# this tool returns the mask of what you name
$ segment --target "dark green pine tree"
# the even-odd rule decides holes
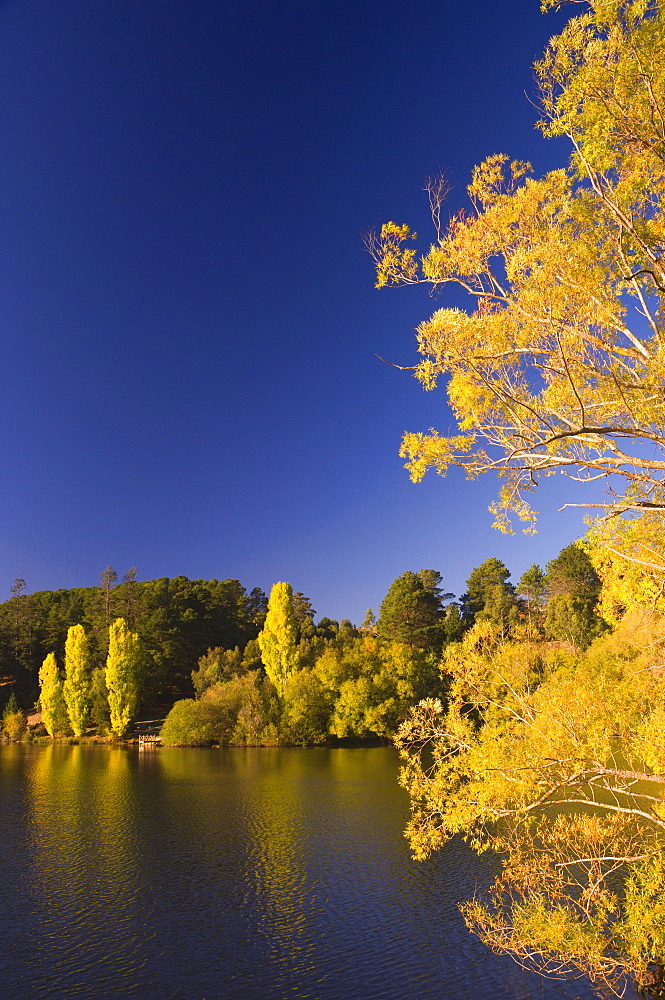
[[[562,549],[558,556],[547,564],[545,580],[545,587],[549,598],[563,595],[592,600],[595,604],[600,590],[600,581],[586,552],[579,543],[575,542]]]
[[[379,636],[384,639],[404,643],[412,648],[435,649],[441,646],[443,635],[441,627],[442,609],[440,593],[437,593],[440,576],[436,574],[438,579],[434,589],[426,587],[420,574],[407,571],[394,581],[381,605],[379,616],[376,626]],[[428,574],[434,571],[421,571]]]
[[[292,599],[294,612],[298,628],[298,640],[310,639],[315,635],[314,620],[316,612],[313,608],[310,599],[301,592],[294,593]]]
[[[546,593],[548,598],[545,628],[551,638],[568,642],[580,649],[586,648],[594,638],[606,628],[595,610],[600,589],[600,581],[586,552],[579,543],[572,543],[561,550],[558,556],[547,564],[545,582]]]
[[[514,602],[514,587],[507,582],[510,576],[510,572],[502,561],[495,557],[491,557],[473,570],[467,582],[467,592],[461,597],[462,614],[464,619],[468,621],[474,621],[486,608],[502,606],[504,610],[506,605]]]
[[[545,575],[540,567],[536,564],[532,564],[522,575],[519,581],[516,589],[516,593],[523,597],[525,606],[528,612],[540,609],[543,603],[545,592]]]

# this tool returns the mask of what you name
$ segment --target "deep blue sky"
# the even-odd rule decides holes
[[[572,12],[542,16],[537,1],[419,0],[5,0],[0,3],[0,238],[1,410],[0,596],[21,575],[31,590],[94,585],[107,563],[121,573],[136,564],[141,580],[160,576],[237,577],[248,589],[286,579],[309,596],[318,614],[361,621],[368,605],[376,610],[391,581],[406,569],[436,568],[448,589],[460,594],[471,569],[492,554],[504,559],[516,578],[533,561],[544,563],[583,531],[580,511],[555,512],[573,493],[564,483],[546,482],[535,502],[542,515],[539,535],[505,537],[490,528],[494,480],[468,483],[458,473],[412,485],[397,454],[402,431],[451,425],[441,392],[425,394],[411,377],[377,361],[375,352],[404,365],[416,361],[413,329],[435,306],[423,289],[376,291],[361,233],[393,218],[429,235],[424,177],[443,169],[455,184],[449,207],[460,207],[472,166],[493,151],[531,160],[538,172],[565,163],[567,147],[543,140],[535,130],[533,61]]]

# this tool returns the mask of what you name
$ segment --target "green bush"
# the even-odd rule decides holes
[[[27,726],[25,714],[20,711],[6,713],[3,719],[3,727],[4,733],[10,740],[15,741],[21,740],[24,736],[26,732]]]
[[[326,742],[334,700],[330,692],[325,689],[320,678],[310,670],[302,670],[291,677],[286,687],[280,727],[281,742],[296,745],[314,745]]]
[[[277,725],[279,714],[278,702],[272,685],[261,677],[258,671],[252,671],[241,676],[236,676],[227,681],[215,683],[207,689],[199,702],[188,699],[176,702],[166,719],[161,731],[162,740],[164,744],[199,746],[215,743],[234,745],[275,745],[279,742]]]
[[[175,702],[162,727],[160,734],[163,743],[167,745],[192,746],[204,746],[212,744],[216,738],[216,728],[214,722],[214,713],[206,702],[197,702],[191,699],[185,699]]]

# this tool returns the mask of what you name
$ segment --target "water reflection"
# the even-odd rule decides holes
[[[39,995],[47,995],[53,987],[51,969],[56,971],[62,995],[87,995],[91,977],[100,974],[100,984],[129,984],[144,960],[135,924],[140,913],[139,884],[139,858],[130,756],[123,750],[49,746],[32,755],[27,767],[26,780],[29,796],[29,828],[32,859],[33,897],[38,917],[38,925],[27,928],[27,940],[32,942],[39,957],[32,980]]]
[[[10,747],[0,747],[0,779],[4,802],[0,818],[0,857],[5,875],[0,894],[5,919],[0,957],[0,995],[16,1000],[114,999],[140,995],[148,1000],[278,1000],[303,997],[319,1000],[544,1000],[592,996],[579,985],[547,984],[494,956],[466,932],[455,904],[491,875],[489,867],[456,842],[425,865],[412,862],[401,834],[407,815],[406,797],[396,784],[396,760],[392,750],[264,749],[135,751],[87,747]]]

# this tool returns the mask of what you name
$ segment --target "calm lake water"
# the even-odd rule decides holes
[[[455,842],[425,864],[412,861],[402,834],[408,815],[406,796],[396,783],[397,757],[392,749],[256,749],[139,751],[96,747],[0,746],[0,996],[5,1000],[122,1000],[136,996],[149,1000],[444,1000],[590,1000],[593,994],[581,983],[549,983],[492,954],[465,929],[455,904],[491,878],[489,864]]]

